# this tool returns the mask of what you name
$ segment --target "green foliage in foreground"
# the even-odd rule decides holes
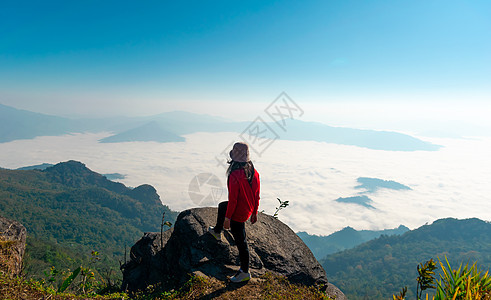
[[[111,292],[101,284],[97,286],[98,292],[87,293],[73,292],[74,291],[64,292],[58,290],[45,281],[38,281],[31,279],[27,280],[20,278],[11,278],[5,275],[0,272],[0,296],[7,295],[7,299],[22,299],[26,300],[51,299],[59,300],[78,299],[132,299],[139,300],[162,299],[189,299],[250,299],[252,295],[256,299],[307,299],[330,300],[326,295],[315,287],[309,287],[290,283],[285,277],[268,273],[255,281],[237,285],[225,283],[212,278],[205,278],[197,276],[192,276],[180,289],[169,291],[165,291],[161,290],[159,285],[153,286],[149,286],[145,291],[130,295],[120,292]],[[72,283],[72,287],[77,288],[82,284],[80,281],[77,283]]]
[[[453,269],[446,258],[446,266],[439,260],[439,264],[442,270],[439,280],[435,284],[435,273],[433,272],[437,267],[432,258],[425,263],[418,266],[418,271],[419,275],[417,279],[417,299],[421,300],[423,291],[434,289],[436,292],[435,296],[425,293],[426,299],[441,300],[445,300],[449,299],[456,300],[487,300],[491,299],[491,277],[488,271],[484,272],[476,267],[477,262],[470,266],[469,263],[465,265],[461,264],[458,269]],[[393,300],[401,300],[406,299],[407,287],[404,287],[400,293],[393,296]]]
[[[117,292],[98,294],[75,294],[71,292],[59,292],[44,282],[32,279],[28,279],[17,277],[12,278],[0,272],[0,299],[20,299],[27,300],[50,299],[58,300],[79,299],[129,299],[129,296],[125,293]]]
[[[326,271],[328,280],[342,290],[350,300],[365,299],[388,299],[400,291],[400,288],[415,280],[418,276],[416,265],[422,261],[427,261],[433,257],[447,257],[451,265],[457,265],[461,262],[478,261],[478,267],[487,270],[491,268],[491,223],[475,219],[460,220],[452,219],[442,219],[406,233],[401,236],[384,236],[351,249],[331,255],[321,262]],[[408,289],[407,297],[416,298],[416,289]]]
[[[488,270],[484,273],[476,267],[476,262],[470,268],[468,264],[464,266],[461,264],[459,268],[455,270],[451,268],[450,264],[447,259],[447,267],[444,266],[442,262],[440,262],[443,274],[437,284],[435,300],[454,299],[491,299],[491,278]]]

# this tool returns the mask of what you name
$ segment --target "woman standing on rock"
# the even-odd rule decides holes
[[[222,202],[218,205],[218,209],[217,222],[215,227],[210,226],[209,231],[217,240],[221,240],[221,233],[222,229],[230,229],[238,248],[241,266],[237,274],[230,278],[230,282],[240,282],[250,280],[251,276],[249,269],[249,251],[246,238],[245,223],[249,218],[253,225],[257,220],[257,216],[259,203],[260,184],[259,175],[249,157],[249,149],[246,143],[236,142],[230,152],[231,160],[227,171],[228,201]]]

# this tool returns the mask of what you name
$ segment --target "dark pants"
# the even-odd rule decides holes
[[[230,230],[233,236],[238,249],[241,264],[241,268],[243,272],[249,272],[249,251],[247,242],[246,237],[245,226],[245,222],[239,222],[231,220]],[[218,207],[217,223],[215,227],[215,232],[220,233],[222,230],[228,203],[228,201],[224,201],[219,204]]]

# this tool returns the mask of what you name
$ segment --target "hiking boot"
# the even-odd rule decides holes
[[[250,272],[244,272],[240,269],[235,275],[229,278],[231,282],[236,283],[248,281],[251,279],[251,275]]]
[[[216,233],[213,226],[210,226],[208,230],[208,231],[216,240],[221,241],[221,233]]]

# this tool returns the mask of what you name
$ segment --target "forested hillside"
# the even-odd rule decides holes
[[[297,234],[310,249],[318,260],[324,259],[327,255],[351,248],[368,241],[379,237],[382,235],[400,235],[410,230],[401,224],[398,228],[381,230],[356,230],[350,227],[346,227],[343,229],[326,236],[311,235],[305,232],[298,232]]]
[[[124,260],[125,246],[129,248],[145,231],[159,231],[164,211],[167,220],[172,222],[178,214],[162,204],[156,190],[147,184],[133,189],[127,188],[123,184],[110,181],[105,177],[88,169],[80,162],[70,161],[42,170],[0,170],[0,214],[5,217],[19,221],[26,227],[28,232],[27,250],[27,270],[37,274],[50,265],[65,267],[73,260],[75,264],[82,259],[80,255],[89,256],[92,250],[99,252],[106,264],[119,268],[118,260]]]
[[[477,262],[478,267],[489,271],[491,264],[491,223],[476,219],[457,220],[449,218],[436,221],[432,224],[407,232],[401,236],[383,236],[348,250],[330,255],[321,262],[327,274],[328,279],[342,290],[349,299],[388,299],[402,288],[408,285],[408,299],[413,298],[416,289],[417,265],[432,258],[436,260],[439,258],[443,261],[448,258],[452,267],[458,268],[459,263]]]

